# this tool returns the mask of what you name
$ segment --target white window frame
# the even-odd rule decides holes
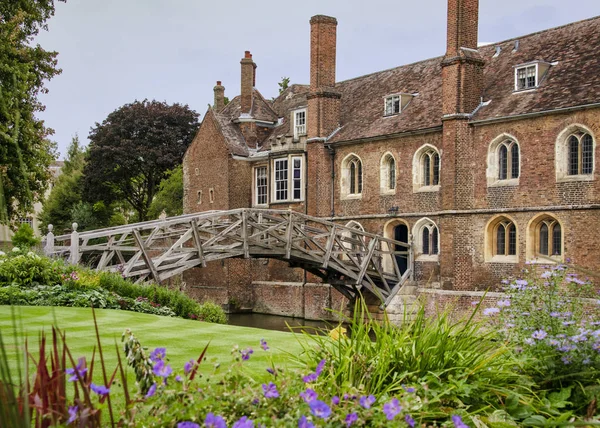
[[[304,170],[304,155],[290,155],[273,159],[272,164],[272,170],[273,172],[271,181],[272,185],[271,199],[271,203],[292,202],[296,202],[303,201],[305,196],[304,193],[305,175]],[[284,161],[287,161],[287,166],[286,177],[283,179],[279,178],[277,172],[277,164]],[[277,182],[285,182],[286,184],[287,198],[280,197],[278,198]],[[299,183],[300,197],[294,197],[295,183]],[[299,167],[294,167],[294,161],[298,159],[300,163]],[[294,171],[299,171],[299,177],[294,177]]]
[[[582,181],[594,181],[596,174],[596,147],[597,149],[596,137],[590,128],[580,123],[575,123],[562,130],[557,137],[555,144],[555,160],[556,182]],[[592,139],[592,172],[589,174],[569,174],[569,146],[568,142],[570,135],[581,133],[590,135]]]
[[[380,164],[380,194],[395,194],[397,185],[397,171],[396,160],[391,152],[387,152],[381,157]],[[394,168],[393,173],[393,187],[390,187],[390,181],[392,172],[390,168],[390,159],[393,163]]]
[[[413,193],[422,192],[434,192],[440,190],[442,167],[442,153],[433,145],[426,143],[417,150],[413,156]],[[426,180],[424,176],[424,155],[430,152],[433,152],[437,154],[439,158],[438,180],[438,184],[431,184],[427,185],[425,184]],[[432,176],[433,172],[431,172]]]
[[[354,153],[351,153],[344,157],[341,163],[340,186],[341,199],[362,199],[362,194],[365,188],[364,174],[364,163],[358,155]],[[354,185],[356,192],[351,194],[352,185],[351,181],[351,164],[354,163],[358,169],[359,165],[361,167],[357,170]]]
[[[412,233],[417,252],[416,261],[439,261],[439,256],[441,252],[441,237],[438,225],[433,221],[425,216],[415,223]],[[437,253],[433,254],[422,254],[423,245],[422,238],[422,233],[425,228],[429,229],[430,233],[432,233],[434,228],[437,230]]]
[[[293,112],[293,122],[294,140],[298,140],[300,136],[306,135],[307,131],[306,127],[307,111],[306,109],[300,109]],[[303,116],[303,120],[299,119]],[[302,121],[304,123],[298,123]]]
[[[519,185],[519,182],[522,171],[522,163],[521,144],[513,135],[506,133],[502,133],[492,140],[488,147],[487,165],[486,174],[487,187],[514,186]],[[518,177],[512,178],[500,179],[499,151],[502,144],[505,144],[509,142],[516,144],[518,148],[519,172]],[[508,169],[511,170],[511,165],[507,165]]]
[[[402,111],[402,99],[401,95],[397,94],[396,95],[392,95],[384,97],[384,116],[389,116],[397,114]],[[392,109],[388,110],[388,104],[389,104]],[[399,108],[396,112],[396,105]]]
[[[524,91],[534,89],[539,86],[539,63],[536,63],[530,64],[525,64],[515,67],[514,76],[515,76],[514,87],[514,91]],[[519,87],[519,79],[518,75],[520,70],[525,70],[525,80],[526,86],[528,81],[527,76],[527,70],[533,67],[534,71],[535,82],[534,86],[529,86]]]
[[[268,166],[266,165],[256,166],[253,170],[253,198],[254,206],[268,206],[269,200],[269,193]],[[264,177],[264,196],[265,202],[263,203],[259,202],[259,196],[261,196],[259,192],[259,176],[258,178],[259,171],[261,171],[264,170]]]

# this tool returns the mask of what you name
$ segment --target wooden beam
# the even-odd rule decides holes
[[[196,220],[192,220],[191,223],[191,227],[193,232],[193,236],[195,245],[198,252],[198,256],[201,263],[202,267],[206,267],[206,262],[204,256],[202,241],[201,241]]]
[[[132,231],[134,238],[140,249],[143,258],[147,266],[150,270],[152,274],[153,279],[158,283],[160,283],[160,278],[155,266],[151,258],[147,252],[144,242],[141,237],[137,229],[133,229]]]
[[[336,230],[336,225],[331,226],[331,230],[326,246],[326,250],[322,266],[323,268],[327,268],[328,266],[332,251],[335,241]]]

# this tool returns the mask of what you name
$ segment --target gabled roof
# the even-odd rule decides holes
[[[250,115],[253,118],[257,120],[269,122],[277,122],[278,116],[272,108],[269,101],[266,100],[258,90],[253,89],[252,104]],[[230,118],[231,120],[239,118],[241,114],[240,96],[236,96],[222,109],[220,113],[225,116]]]

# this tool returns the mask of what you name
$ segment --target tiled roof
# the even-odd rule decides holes
[[[503,42],[478,49],[486,62],[484,70],[484,101],[491,100],[489,104],[476,112],[472,120],[479,120],[537,112],[600,102],[600,16]],[[559,62],[551,66],[537,89],[520,93],[514,93],[514,66],[534,61]],[[501,46],[501,53],[494,58],[495,46]],[[519,46],[517,52],[512,52],[517,39]]]
[[[214,110],[208,110],[212,112],[218,124],[225,139],[227,145],[231,154],[242,156],[248,156],[249,152],[245,139],[238,125],[232,122],[230,117],[224,114],[224,110],[217,114]],[[231,102],[227,105],[231,104]]]

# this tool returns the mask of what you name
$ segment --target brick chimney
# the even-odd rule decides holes
[[[443,115],[471,114],[480,103],[483,89],[483,69],[484,61],[477,50],[478,28],[478,0],[448,0],[447,49],[442,65],[443,89]]]
[[[241,59],[241,113],[250,113],[252,102],[252,91],[255,84],[256,65],[253,61],[251,51],[245,51],[244,58]]]
[[[216,85],[213,89],[214,93],[214,102],[213,107],[217,112],[221,111],[224,107],[225,103],[224,102],[224,94],[225,88],[221,85],[222,81],[218,81],[217,80]]]
[[[307,121],[308,133],[308,138],[324,138],[331,134],[339,125],[340,117],[340,102],[341,94],[335,90],[336,52],[336,40],[337,20],[331,16],[317,15],[310,18],[311,32],[310,81],[310,91],[308,97],[308,117]]]

